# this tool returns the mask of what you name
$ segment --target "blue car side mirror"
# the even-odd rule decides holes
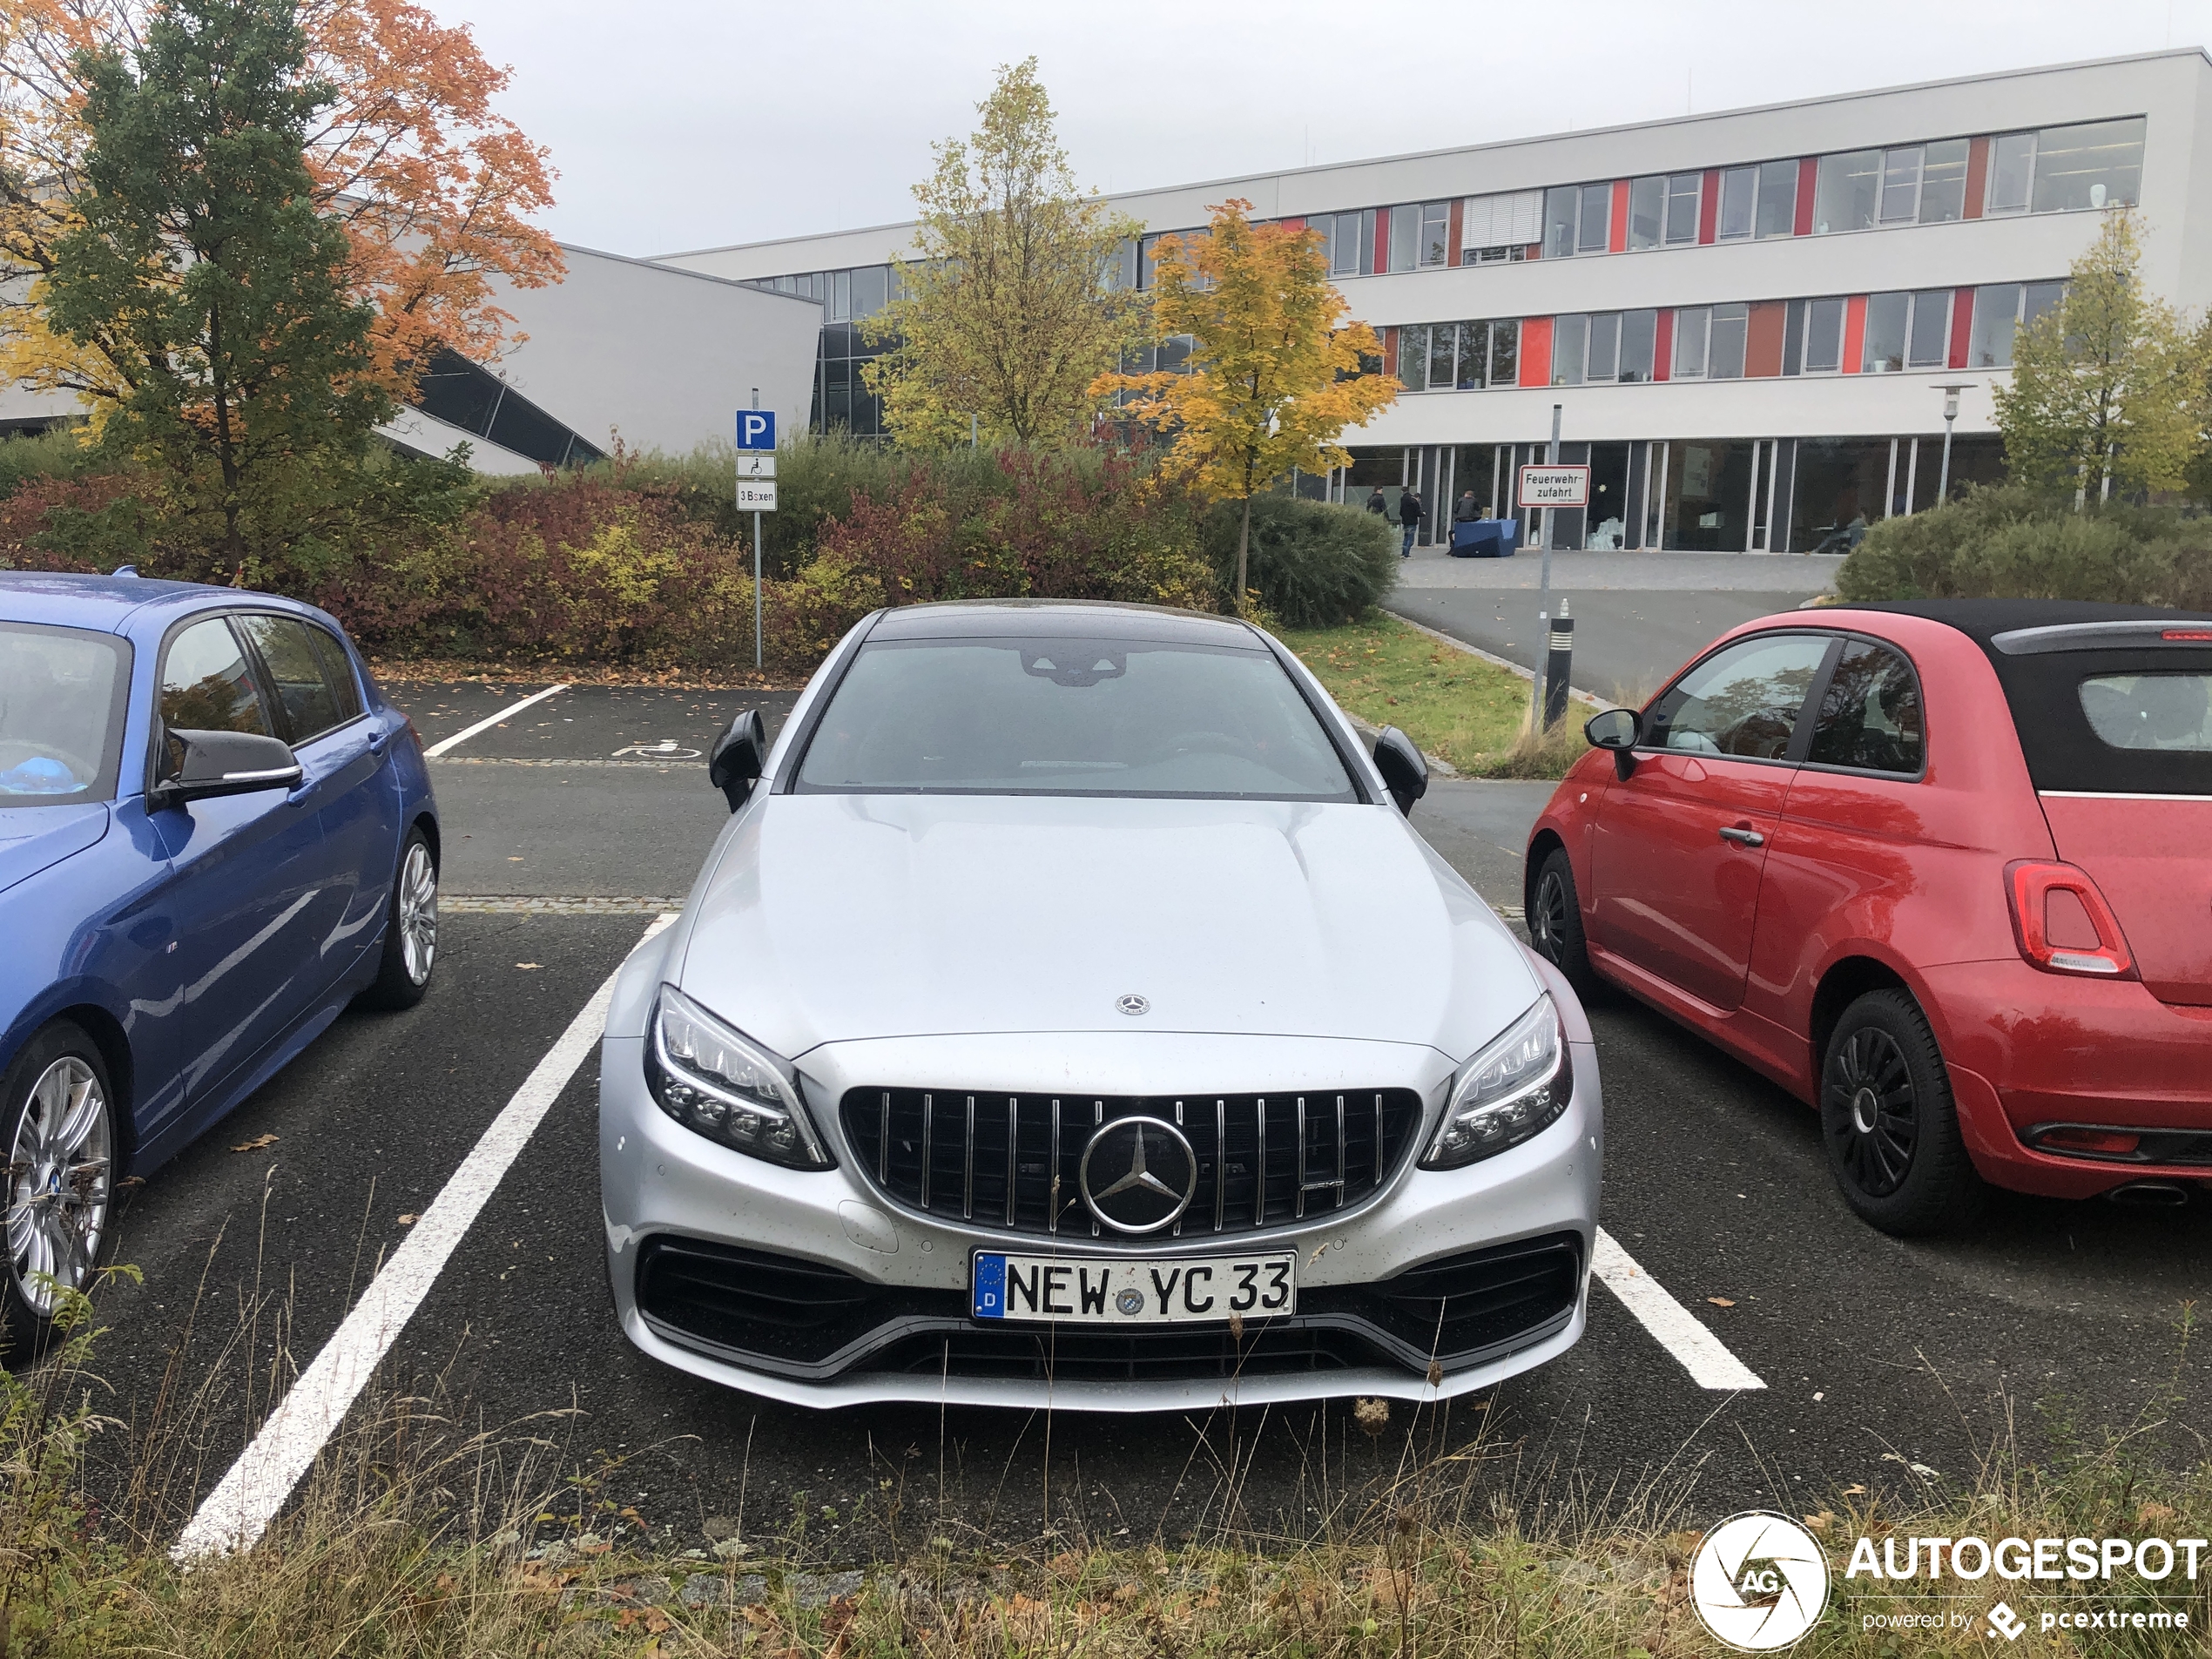
[[[168,728],[163,737],[166,765],[152,792],[158,808],[178,805],[193,799],[298,786],[305,772],[288,745],[274,737],[228,731]]]
[[[714,745],[709,759],[709,781],[724,793],[733,813],[742,808],[764,770],[767,749],[764,721],[758,709],[740,711]]]

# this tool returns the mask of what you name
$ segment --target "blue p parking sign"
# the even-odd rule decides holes
[[[777,447],[775,424],[776,417],[772,411],[741,410],[736,415],[736,447],[741,451],[775,450]]]

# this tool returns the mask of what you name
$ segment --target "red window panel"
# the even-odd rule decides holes
[[[1990,142],[1986,136],[1971,138],[1967,169],[1964,216],[1967,219],[1977,219],[1982,215],[1986,193]]]
[[[1460,262],[1462,240],[1464,198],[1453,197],[1449,206],[1447,229],[1447,239],[1445,262],[1447,267],[1457,265]]]
[[[1961,369],[1968,366],[1970,338],[1975,290],[1969,286],[1956,289],[1952,314],[1947,366],[1950,369]]]
[[[1293,217],[1281,219],[1276,222],[1284,229],[1293,232],[1302,231],[1305,228],[1306,221],[1303,217]]]
[[[1629,195],[1629,180],[1615,180],[1613,185],[1608,244],[1608,253],[1626,252]]]
[[[1518,384],[1522,387],[1546,387],[1550,383],[1553,329],[1553,318],[1545,317],[1523,320],[1521,326]]]
[[[1776,377],[1781,374],[1786,304],[1781,301],[1754,302],[1749,308],[1745,366],[1745,377]]]
[[[1841,372],[1847,374],[1856,374],[1861,371],[1865,324],[1866,295],[1850,295],[1847,303],[1842,350]]]
[[[1376,210],[1375,241],[1372,252],[1372,271],[1378,273],[1386,273],[1390,270],[1389,253],[1389,225],[1392,211],[1386,207]]]
[[[1809,157],[1800,159],[1797,192],[1793,234],[1801,237],[1812,234],[1814,209],[1817,189],[1817,158]]]
[[[1700,245],[1710,245],[1716,240],[1719,203],[1721,174],[1718,169],[1710,169],[1704,172],[1701,193],[1698,239]]]
[[[1383,373],[1395,377],[1397,370],[1397,353],[1399,332],[1398,326],[1385,326],[1378,331],[1382,347]]]
[[[1672,335],[1674,331],[1675,312],[1670,309],[1661,309],[1657,314],[1655,341],[1654,381],[1664,381],[1670,378]]]

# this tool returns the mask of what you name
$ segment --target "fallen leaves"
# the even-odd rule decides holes
[[[542,965],[534,961],[521,961],[516,963],[515,967],[519,969],[532,970],[539,968]]]
[[[1723,1297],[1711,1296],[1705,1298],[1710,1304],[1723,1308],[1733,1307],[1736,1304],[1733,1299]]]
[[[415,1213],[401,1214],[397,1218],[397,1224],[404,1226],[413,1224],[420,1219],[419,1214]]]
[[[266,1133],[246,1143],[233,1145],[229,1149],[234,1153],[246,1153],[263,1150],[277,1143],[279,1136],[273,1133]]]

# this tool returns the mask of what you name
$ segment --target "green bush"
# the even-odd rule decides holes
[[[1353,507],[1319,502],[1285,495],[1266,495],[1252,500],[1248,580],[1266,609],[1291,628],[1327,628],[1352,621],[1379,603],[1396,583],[1399,561],[1396,532],[1383,518]],[[1204,526],[1204,551],[1222,593],[1233,593],[1236,583],[1241,502],[1222,501],[1208,511]]]
[[[2212,607],[2212,520],[2185,517],[2173,509],[2112,504],[2076,514],[2069,503],[2019,486],[1971,489],[1965,498],[1922,513],[1885,520],[1874,526],[1837,572],[1836,590],[1846,601],[1969,597],[2025,597],[2099,600],[2196,609]]]

